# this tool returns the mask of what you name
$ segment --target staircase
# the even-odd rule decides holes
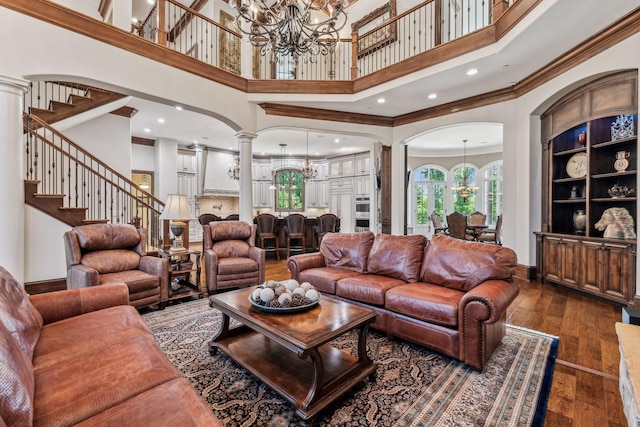
[[[158,218],[165,204],[150,194],[69,139],[50,125],[41,115],[53,121],[59,121],[104,104],[120,99],[122,95],[84,86],[65,86],[56,94],[71,102],[58,101],[48,96],[46,101],[42,101],[40,95],[32,94],[31,102],[25,99],[25,105],[29,113],[24,112],[23,121],[25,136],[25,203],[73,227],[93,223],[127,223],[147,229],[147,248],[151,250],[160,246],[161,236]],[[45,109],[35,106],[44,102],[49,108]],[[82,91],[83,95],[77,95],[76,91]]]
[[[45,82],[32,82],[29,93],[25,98],[25,108],[28,113],[36,116],[48,124],[52,124],[125,97],[125,95],[77,83],[45,81]]]

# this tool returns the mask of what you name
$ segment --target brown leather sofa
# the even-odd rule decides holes
[[[133,225],[122,224],[92,224],[75,227],[64,234],[67,269],[67,288],[71,289],[95,286],[107,283],[127,283],[131,304],[137,308],[154,304],[163,303],[168,300],[169,290],[167,271],[169,267],[166,259],[146,255],[145,247],[146,237],[146,228],[136,229]]]
[[[495,349],[501,342],[505,334],[507,308],[520,291],[518,285],[511,281],[516,265],[516,253],[508,248],[458,240],[444,235],[434,235],[430,241],[421,235],[399,236],[363,232],[350,234],[330,233],[323,238],[319,252],[292,256],[286,261],[291,277],[301,282],[308,281],[323,293],[374,309],[378,314],[372,327],[385,332],[390,337],[396,337],[419,344],[460,360],[476,369],[483,370]]]
[[[23,287],[4,268],[0,267],[0,426],[143,426],[223,426],[188,381],[184,379],[165,356],[141,316],[129,303],[127,286],[121,283],[28,296]]]
[[[256,224],[250,225],[243,221],[221,221],[213,222],[203,226],[203,252],[206,283],[209,295],[213,295],[220,289],[256,286],[264,282],[265,274],[265,250],[255,246]]]

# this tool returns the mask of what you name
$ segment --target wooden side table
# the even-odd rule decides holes
[[[201,251],[188,249],[176,252],[166,251],[162,249],[158,251],[158,255],[169,260],[169,269],[168,273],[169,293],[167,302],[174,300],[195,296],[202,297],[205,293],[201,287]],[[192,273],[195,273],[195,281],[191,279]]]

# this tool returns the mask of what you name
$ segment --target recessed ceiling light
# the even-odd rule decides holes
[[[260,152],[262,153],[260,154],[264,156],[266,154],[264,152]]]
[[[379,98],[378,100],[377,98],[377,103],[381,104],[385,103],[385,98]]]
[[[147,0],[147,3],[153,5],[155,4],[155,0]]]
[[[431,99],[435,99],[437,98],[437,94],[433,93],[432,93],[428,95],[428,98]]]
[[[133,17],[132,19],[132,23],[135,24],[139,23],[138,22],[137,18]]]
[[[184,108],[178,105],[175,107],[175,108],[180,111],[184,110],[182,109]]]
[[[159,118],[157,119],[158,123],[165,123],[165,120],[163,118]]]
[[[193,140],[194,144],[198,144],[198,140],[194,140],[194,142]]]
[[[321,154],[318,152],[315,153],[316,157],[317,156]]]
[[[149,133],[150,133],[151,130],[148,128],[144,128],[144,132]]]
[[[474,75],[478,73],[478,69],[474,68],[470,69],[465,73],[469,76],[470,76]]]
[[[341,139],[338,138],[334,139],[335,144],[336,143],[339,143],[341,141],[339,140]]]

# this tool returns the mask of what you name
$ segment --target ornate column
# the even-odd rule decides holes
[[[238,138],[240,155],[240,168],[239,191],[240,195],[239,202],[239,212],[240,220],[253,224],[253,202],[252,167],[252,142],[258,135],[246,132],[240,132],[235,136]]]
[[[24,147],[22,114],[23,110],[23,94],[28,90],[29,82],[25,80],[0,75],[0,124],[0,143],[2,147],[3,155],[0,159],[0,196],[3,206],[0,210],[0,223],[4,224],[3,229],[3,238],[4,244],[0,245],[0,263],[22,284],[24,280],[25,250],[25,226],[24,182]]]

